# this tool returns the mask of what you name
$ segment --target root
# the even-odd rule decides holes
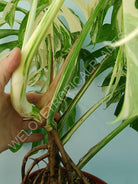
[[[59,167],[58,174],[58,184],[61,184],[62,183],[61,176],[61,167]]]
[[[31,155],[35,152],[39,150],[46,149],[47,149],[47,145],[42,145],[38,146],[34,148],[31,149],[25,156],[23,160],[22,169],[22,181],[25,176],[25,169],[27,161],[30,155]]]
[[[52,134],[54,138],[57,145],[57,147],[58,147],[63,159],[63,164],[64,162],[66,169],[67,167],[67,171],[69,174],[68,179],[71,179],[71,182],[72,182],[72,176],[71,177],[70,174],[73,175],[72,174],[72,171],[71,173],[69,172],[73,170],[74,170],[82,181],[83,181],[84,184],[89,184],[89,183],[86,178],[83,174],[77,167],[66,152],[63,147],[60,139],[59,138],[58,134],[56,130],[52,130]],[[69,169],[72,167],[72,170]],[[71,183],[69,182],[71,184],[73,184]]]
[[[48,132],[48,150],[50,155],[49,158],[49,162],[50,178],[50,183],[55,184],[57,184],[58,180],[58,171],[60,164],[59,151],[52,135],[51,132]]]
[[[47,153],[43,155],[38,158],[34,159],[34,161],[31,165],[24,177],[23,179],[23,183],[26,183],[24,182],[28,179],[27,178],[31,171],[34,167],[34,166],[44,159],[48,157],[49,155],[49,153]]]
[[[45,182],[46,173],[48,172],[44,171],[42,177],[42,179],[40,184],[44,184]]]
[[[90,184],[84,175],[77,167],[66,152],[63,146],[56,130],[52,130],[51,132],[48,132],[48,143],[45,145],[41,145],[34,148],[29,151],[25,156],[23,160],[22,169],[22,184],[25,184],[28,178],[28,176],[34,167],[36,165],[41,161],[45,161],[44,159],[48,158],[48,162],[49,161],[46,167],[47,168],[42,169],[35,177],[33,184],[35,184],[39,181],[40,184],[46,184],[44,183],[51,184],[62,184],[61,169],[60,163],[62,163],[64,165],[67,176],[67,178],[64,182],[71,184],[74,184],[74,178],[76,177],[80,179],[83,183],[84,184]],[[27,161],[30,155],[31,155],[35,152],[42,149],[47,149],[47,153],[35,159],[33,159],[33,162],[25,174],[25,169]],[[44,180],[47,178],[47,181]]]
[[[33,182],[33,184],[37,184],[36,183],[41,175],[43,174],[44,170],[43,168],[42,172],[41,170],[39,174],[38,174]]]
[[[60,141],[59,138],[56,137],[58,137],[56,132],[54,131],[52,131],[52,134],[54,138],[60,152],[62,156],[61,158],[62,162],[65,167],[67,171],[68,182],[71,184],[73,184],[72,169],[68,159],[66,155],[66,153],[61,144],[60,145]]]

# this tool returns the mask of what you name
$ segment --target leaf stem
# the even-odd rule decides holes
[[[78,38],[74,44],[73,47],[74,47],[69,54],[66,59],[67,61],[68,59],[68,63],[65,67],[61,77],[59,81],[51,103],[49,113],[48,111],[47,125],[51,125],[50,126],[52,125],[51,121],[52,122],[54,118],[54,113],[58,111],[61,103],[65,96],[67,89],[68,91],[68,86],[70,85],[70,81],[71,81],[74,70],[76,64],[76,60],[78,56],[83,43],[89,31],[95,20],[95,18],[98,14],[106,0],[100,0],[94,11],[91,15],[89,19],[86,23],[83,29]],[[60,126],[62,127],[65,122],[63,121],[63,117],[62,120],[62,125],[60,120]],[[69,109],[68,111],[70,112]],[[57,102],[58,100],[58,104]]]
[[[104,97],[103,98],[91,107],[79,120],[68,130],[62,138],[61,140],[63,145],[67,143],[67,142],[71,137],[74,133],[82,124],[96,109],[106,101],[109,97],[109,95]]]
[[[85,83],[77,94],[68,107],[62,116],[58,124],[58,126],[62,128],[64,125],[65,121],[64,121],[68,115],[76,105],[89,86],[95,78],[97,75],[97,74],[101,68],[103,63],[104,63],[105,59],[106,61],[107,55],[103,60],[95,69],[90,75],[86,82]]]
[[[136,119],[136,117],[133,117],[133,118],[126,120],[123,122],[109,134],[102,140],[88,151],[88,153],[81,159],[77,165],[79,169],[82,169],[96,154],[97,153],[108,143],[116,136],[124,129]]]
[[[48,48],[48,85],[49,87],[52,82],[53,80],[53,56],[52,45],[51,36],[49,33],[47,42]]]
[[[32,1],[31,9],[29,15],[26,29],[23,43],[22,50],[31,36],[32,32],[32,29],[34,22],[36,14],[37,4],[38,4],[38,0],[34,0],[36,1]]]

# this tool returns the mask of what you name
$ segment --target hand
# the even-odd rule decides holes
[[[36,122],[29,120],[24,120],[14,109],[11,103],[10,95],[5,93],[4,90],[5,86],[8,82],[10,79],[12,74],[16,69],[19,66],[21,58],[21,53],[19,48],[14,48],[16,49],[13,49],[8,57],[1,61],[0,62],[0,152],[1,152],[7,149],[14,144],[21,142],[35,142],[40,141],[44,138],[42,134],[31,134],[23,132],[21,131],[23,130],[27,130],[31,129],[32,130],[36,129],[41,128]],[[28,100],[32,103],[37,103],[37,102],[41,97],[41,95],[36,94],[32,93],[27,95]]]

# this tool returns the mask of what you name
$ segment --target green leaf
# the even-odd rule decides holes
[[[11,151],[15,153],[16,152],[19,150],[20,150],[20,149],[23,145],[23,143],[18,143],[9,148]],[[26,131],[27,133],[28,136],[29,134],[28,135],[29,131],[30,130],[23,130],[21,131],[25,133]],[[19,142],[20,141],[16,138],[15,137],[15,142]]]
[[[138,133],[138,118],[130,124],[130,127],[137,131]]]
[[[114,115],[117,116],[120,114],[123,104],[124,100],[124,94],[123,94],[120,99],[120,101],[119,101],[115,110],[115,111]]]
[[[42,144],[42,141],[38,141],[40,142],[33,142],[32,144],[32,148],[36,147]],[[38,129],[36,130],[32,130],[32,132],[33,134],[38,133],[42,133],[42,129]],[[33,153],[33,155],[39,152],[37,151]]]
[[[106,103],[106,105],[107,107],[113,103],[115,103],[119,101],[121,96],[125,89],[126,78],[126,74],[124,69],[123,68],[123,60],[121,50],[120,48],[117,56],[116,62],[113,69],[105,78],[102,84],[102,88],[104,88],[108,86],[109,86],[106,93],[108,94],[109,93],[110,95],[110,99],[109,97]]]
[[[6,7],[5,7],[3,12],[3,16],[5,20],[10,26],[11,27],[13,27],[15,17],[15,13],[17,5],[19,1],[20,0],[9,0],[11,1],[7,3]]]
[[[110,106],[112,103],[116,103],[123,97],[121,97],[123,93],[124,95],[125,90],[126,78],[126,76],[122,76],[117,84],[117,86],[115,82],[113,83],[113,87],[111,88],[111,92],[109,94],[112,96],[109,98],[108,99],[106,103],[106,107]],[[110,75],[109,74],[108,78],[107,78],[109,83],[107,84],[108,86],[110,82],[109,78],[112,76]],[[118,111],[114,113],[116,113],[119,111],[117,110],[115,111]],[[121,103],[120,101],[119,106],[120,106],[120,102]],[[104,82],[105,84],[105,81]]]
[[[99,31],[97,35],[96,42],[96,43],[106,41],[104,40],[109,41],[114,39],[116,34],[116,30],[114,28],[111,24],[105,24],[101,27],[103,28],[99,28]]]
[[[50,126],[47,128],[51,129],[51,127],[54,127],[55,129],[54,116],[55,112],[58,112],[60,105],[62,102],[62,101],[64,98],[69,87],[69,84],[72,78],[76,63],[76,60],[79,55],[79,52],[86,37],[95,19],[95,18],[99,12],[101,7],[103,6],[104,2],[104,0],[101,0],[95,9],[94,14],[93,12],[90,18],[85,25],[80,35],[74,44],[71,51],[68,56],[67,59],[67,65],[65,65],[65,67],[61,77],[59,80],[58,84],[53,97],[52,99],[52,103],[50,104],[50,108],[47,119],[47,126]]]
[[[18,35],[18,30],[4,29],[0,29],[0,39],[6,37],[7,36],[14,35]]]
[[[21,144],[15,144],[13,147],[9,148],[13,153],[17,152],[23,145],[23,143],[19,143]]]
[[[111,80],[112,72],[112,70],[104,79],[104,80],[101,87],[104,88],[108,86],[109,86],[110,80]]]
[[[96,77],[103,69],[105,65],[106,61],[106,59],[103,59],[101,63],[99,64],[98,65],[95,69],[89,76],[87,80],[76,95],[75,96],[72,101],[68,108],[68,110],[64,113],[60,119],[59,123],[58,121],[59,129],[61,129],[64,125],[65,121],[64,120],[72,110],[77,104],[81,98],[82,96],[88,88],[92,82]],[[108,99],[106,95],[105,97],[107,99]]]
[[[0,17],[0,26],[4,25],[6,23],[4,19],[2,18],[4,17]]]
[[[115,36],[117,36],[119,32],[119,27],[118,23],[120,18],[118,15],[119,10],[121,6],[121,1],[111,0],[107,0],[109,1],[106,1],[101,9],[100,13],[97,17],[91,31],[91,36],[93,44],[95,44],[99,42],[108,41],[112,41],[114,39],[119,39]],[[113,10],[110,16],[112,16],[107,18],[111,18],[111,23],[109,24],[104,24],[104,20],[106,16],[108,11],[112,6],[113,8]],[[110,31],[110,35],[109,33]]]
[[[85,49],[80,51],[81,56],[80,56],[84,61],[85,72],[86,76],[86,81],[88,78],[90,73],[94,71],[94,70],[97,66],[99,63],[99,58],[100,56],[100,60],[107,55],[109,56],[104,60],[106,60],[103,64],[99,71],[98,72],[96,76],[100,75],[100,73],[101,73],[109,68],[112,68],[113,67],[116,60],[117,52],[118,54],[118,49],[113,49],[106,46],[105,47],[99,48],[95,51],[94,52],[92,51],[91,53],[85,50]]]
[[[6,49],[10,49],[11,51],[14,47],[18,46],[18,41],[11,41],[13,42],[9,42],[2,44],[0,44],[0,52],[4,51]]]
[[[107,70],[108,68],[112,68],[114,64],[116,59],[115,58],[116,54],[116,50],[115,50],[110,54],[108,56],[108,52],[107,55],[105,59],[105,60],[97,73],[95,77],[96,77],[102,73],[102,72]]]
[[[63,29],[63,27],[60,27],[61,31],[62,38],[63,40],[63,44],[65,45],[62,45],[63,50],[62,48],[62,50],[63,52],[67,50],[68,49],[70,49],[71,41],[69,33],[68,34],[67,30]]]
[[[75,71],[73,75],[70,88],[73,89],[78,86],[78,85],[80,81],[80,59],[79,56],[77,62],[76,66]]]
[[[135,0],[135,6],[137,10],[138,8],[138,0]]]
[[[0,0],[0,11],[1,13],[4,9],[7,3],[6,1],[2,0]]]
[[[115,92],[119,84],[121,77],[125,72],[123,71],[124,63],[124,56],[123,47],[120,47],[118,52],[116,60],[112,73],[110,81],[109,86],[106,93],[107,95],[108,93],[112,96],[109,98],[109,102],[111,97],[112,98],[113,95],[114,97],[114,92]]]
[[[63,126],[61,131],[60,129],[60,134],[62,137],[62,134],[66,132],[66,130],[67,132],[69,128],[73,126],[72,125],[75,123],[76,111],[76,107],[74,107],[69,114],[64,120],[66,123],[64,124],[64,128]],[[72,99],[68,97],[63,101],[60,111],[63,115],[64,113],[67,109],[72,100]]]
[[[47,7],[48,7],[49,3],[49,0],[42,0],[44,1],[40,0],[38,2],[36,15],[37,15]]]
[[[125,85],[119,87],[121,88],[114,92],[114,93],[111,98],[107,100],[106,104],[106,108],[108,108],[111,104],[116,103],[120,100],[121,97],[123,92],[125,89]]]
[[[110,6],[110,4],[105,1],[103,5],[103,7],[101,7],[100,12],[97,16],[95,20],[95,22],[93,26],[92,27],[90,34],[92,41],[93,44],[95,45],[97,43],[97,39],[98,35],[100,29],[102,28],[104,19],[107,12]]]
[[[8,2],[4,0],[0,0],[0,12],[3,12],[5,8],[8,3]],[[27,10],[24,9],[20,7],[16,7],[16,10],[20,11],[25,14],[27,13]]]

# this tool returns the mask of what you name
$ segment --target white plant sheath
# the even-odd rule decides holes
[[[20,65],[17,70],[13,73],[11,83],[11,100],[13,105],[15,109],[21,116],[33,119],[37,121],[40,121],[39,109],[38,109],[28,102],[26,98],[26,88],[29,71],[32,60],[43,38],[46,34],[49,29],[50,26],[60,9],[64,1],[65,0],[54,0],[51,4],[49,8],[45,14],[43,18],[37,27],[28,41],[24,46],[22,50],[21,64]]]

